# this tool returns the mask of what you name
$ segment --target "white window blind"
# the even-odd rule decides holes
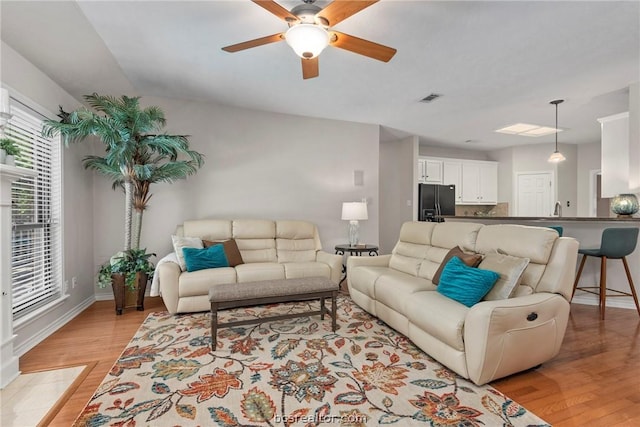
[[[13,100],[10,107],[12,116],[5,131],[5,135],[15,140],[21,151],[16,160],[16,166],[32,169],[37,172],[37,176],[24,178],[12,183],[12,289],[13,317],[17,319],[60,297],[62,288],[61,169],[60,144],[59,137],[49,139],[41,136],[43,116]]]

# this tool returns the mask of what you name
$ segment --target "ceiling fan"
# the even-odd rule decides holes
[[[301,58],[303,79],[316,78],[319,74],[318,56],[326,46],[330,45],[369,57],[380,61],[387,62],[395,55],[396,49],[333,30],[333,26],[380,0],[335,0],[323,8],[313,4],[316,0],[302,0],[303,4],[297,5],[290,11],[281,6],[273,0],[250,0],[286,22],[289,27],[287,31],[228,46],[221,48],[227,52],[236,52],[247,49],[285,40]]]

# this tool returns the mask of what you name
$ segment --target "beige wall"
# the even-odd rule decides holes
[[[78,280],[76,288],[69,291],[69,297],[42,317],[23,325],[17,324],[14,331],[17,335],[15,342],[15,349],[18,354],[22,354],[58,328],[94,300],[94,267],[92,255],[94,226],[92,181],[94,176],[82,168],[81,159],[89,152],[88,145],[63,149],[63,214],[64,268],[63,277],[69,281],[75,276]],[[11,96],[19,98],[42,112],[48,111],[50,117],[54,118],[60,104],[69,109],[77,108],[80,104],[55,83],[3,42],[1,48],[1,71],[0,80],[10,91]]]
[[[413,168],[406,166],[417,163],[418,142],[416,137],[410,137],[396,141],[380,143],[380,195],[381,199],[380,208],[380,253],[391,253],[397,241],[402,223],[413,220],[417,207],[414,202],[414,191],[416,174]]]
[[[591,216],[589,209],[590,188],[591,171],[597,170],[601,170],[601,146],[600,142],[588,144],[582,144],[578,146],[577,186],[577,216]]]
[[[172,184],[158,184],[152,187],[153,196],[145,216],[140,244],[161,257],[171,251],[170,237],[177,225],[188,219],[209,218],[305,219],[317,224],[324,249],[333,254],[335,245],[347,241],[347,222],[340,219],[342,202],[367,199],[369,219],[361,222],[360,233],[361,241],[378,244],[379,174],[379,126],[309,118],[169,99],[146,97],[141,100],[146,104],[159,106],[166,112],[168,133],[190,134],[191,147],[205,155],[205,165],[196,175]],[[122,246],[122,194],[111,191],[109,182],[97,176],[94,187],[96,231],[94,265],[101,263]],[[354,186],[354,169],[364,172],[364,186]]]

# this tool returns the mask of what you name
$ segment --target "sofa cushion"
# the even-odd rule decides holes
[[[203,219],[201,220],[193,220],[185,221],[182,227],[184,236],[191,236],[213,241],[220,241],[230,239],[232,236],[232,223],[230,220],[210,219]]]
[[[472,252],[481,252],[476,249],[476,243],[479,231],[484,225],[476,223],[454,222],[445,222],[443,223],[437,223],[437,227],[434,228],[431,240],[431,245],[437,247],[450,249],[456,246],[460,246],[464,250]]]
[[[187,271],[190,272],[211,268],[229,267],[229,263],[226,256],[222,245],[214,245],[209,247],[201,249],[195,248],[187,248],[182,248]]]
[[[431,235],[436,223],[426,222],[406,222],[401,227],[399,240],[392,251],[392,255],[389,264],[391,268],[414,276],[418,275],[420,265],[426,256],[427,252],[431,246]]]
[[[410,323],[416,326],[426,333],[432,336],[438,340],[459,351],[465,351],[463,338],[465,317],[470,309],[464,305],[459,303],[436,292],[430,291],[414,293],[407,301],[405,313]]]
[[[310,262],[316,260],[316,251],[322,249],[318,238],[315,224],[304,221],[282,220],[276,222],[276,246],[278,262],[284,263],[295,262]]]
[[[183,272],[178,279],[178,291],[179,297],[191,297],[204,295],[208,295],[209,288],[217,284],[235,283],[237,278],[235,269],[230,267],[222,267],[224,268],[206,269],[193,272]]]
[[[498,273],[488,270],[484,270],[467,266],[460,258],[454,256],[445,266],[442,272],[437,290],[441,294],[455,300],[468,307],[472,306],[478,302],[485,296],[500,277]]]
[[[410,299],[412,294],[416,292],[428,290],[435,291],[435,286],[427,279],[410,276],[392,269],[389,269],[386,273],[382,274],[377,280],[375,284],[375,294],[376,300],[404,315],[406,302]]]
[[[234,267],[244,263],[240,252],[235,239],[229,239],[222,241],[215,241],[203,240],[203,246],[206,248],[218,244],[222,245],[230,267]]]
[[[555,240],[559,238],[557,232],[548,228],[509,224],[497,224],[495,225],[486,225],[479,230],[477,239],[475,252],[486,254],[493,252],[500,252],[515,256],[522,258],[529,258],[532,263],[545,264],[548,262]]]
[[[497,253],[487,253],[480,263],[478,268],[494,271],[498,273],[500,277],[496,283],[483,299],[486,300],[497,300],[506,299],[512,296],[522,280],[522,274],[529,263],[529,259],[516,257],[509,255]]]
[[[284,265],[274,262],[256,262],[254,263],[246,263],[235,267],[237,278],[237,282],[244,282],[266,280],[281,279],[285,279]]]
[[[292,278],[315,277],[319,276],[329,278],[331,277],[331,269],[328,264],[317,262],[294,262],[292,263],[283,263],[286,279]]]
[[[472,267],[477,267],[483,259],[482,255],[473,253],[468,254],[462,251],[462,250],[458,245],[449,251],[445,256],[440,265],[438,269],[431,280],[433,284],[437,285],[439,282],[440,276],[444,267],[448,262],[451,258],[455,256],[461,259],[467,266]]]
[[[390,268],[386,266],[358,266],[352,269],[349,269],[348,276],[348,281],[350,286],[369,297],[375,299],[375,284],[379,277],[389,272]]]
[[[186,266],[183,252],[183,248],[187,247],[192,248],[203,249],[203,244],[202,240],[198,237],[187,237],[172,235],[172,242],[177,259],[179,264],[182,271],[186,271]]]

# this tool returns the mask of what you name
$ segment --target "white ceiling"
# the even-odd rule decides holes
[[[380,124],[387,138],[411,134],[420,136],[420,143],[483,150],[553,141],[553,135],[537,138],[496,134],[495,129],[518,122],[554,126],[555,111],[549,100],[566,99],[559,107],[560,143],[584,143],[600,141],[598,118],[628,110],[628,84],[640,80],[640,1],[419,1],[383,0],[335,26],[340,31],[396,48],[398,52],[388,64],[329,46],[320,56],[320,77],[303,81],[299,59],[284,41],[231,54],[220,50],[224,46],[284,31],[285,23],[248,0],[216,1],[1,1],[1,38],[77,98],[92,92],[182,98],[290,114]],[[428,105],[418,101],[433,92],[444,95]],[[301,1],[279,0],[280,4],[289,9]],[[329,1],[317,0],[323,8]]]

